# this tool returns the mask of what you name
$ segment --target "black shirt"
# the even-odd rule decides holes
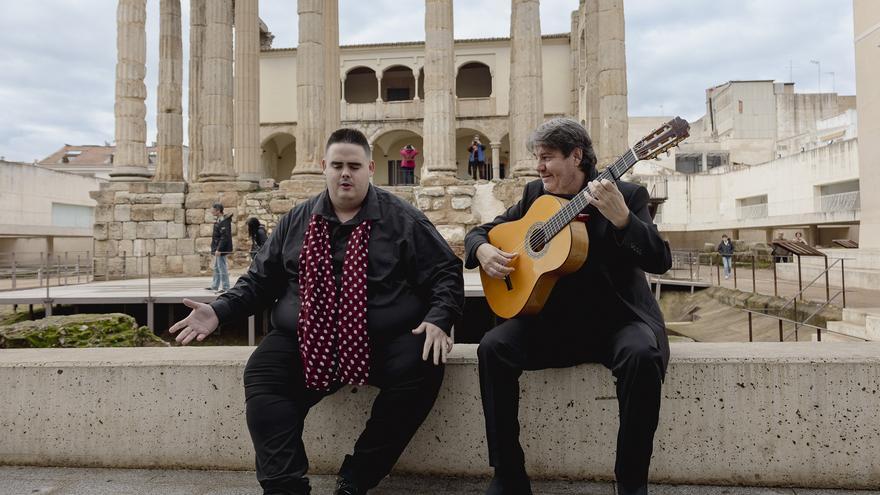
[[[255,257],[247,273],[240,278],[235,286],[211,304],[221,323],[233,318],[252,314],[277,302],[272,311],[272,327],[295,333],[300,306],[299,293],[299,256],[312,214],[322,215],[328,222],[334,274],[339,285],[347,241],[354,228],[364,220],[372,220],[367,267],[367,309],[368,331],[371,337],[397,335],[415,328],[423,321],[433,323],[448,333],[461,314],[464,301],[462,263],[422,212],[394,195],[371,185],[363,204],[355,217],[342,224],[336,216],[327,191],[295,207],[281,218],[266,244]]]

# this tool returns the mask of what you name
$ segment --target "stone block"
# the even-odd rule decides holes
[[[183,270],[184,275],[201,275],[201,256],[197,254],[187,255],[182,256]]]
[[[153,212],[153,219],[159,221],[173,221],[175,217],[175,212],[181,208],[173,205],[159,205],[154,207]]]
[[[175,255],[167,256],[165,261],[166,263],[166,269],[167,273],[176,274],[183,273],[183,256]]]
[[[176,239],[176,255],[186,255],[195,253],[195,243],[194,239],[190,238],[184,238],[180,239]]]
[[[133,241],[132,252],[131,254],[136,257],[144,257],[148,254],[155,255],[156,253],[156,245],[154,239],[137,239]]]
[[[113,221],[114,205],[100,205],[95,208],[95,222],[108,222]]]
[[[279,214],[287,213],[289,211],[293,208],[294,204],[293,200],[287,199],[272,199],[269,203],[269,209],[272,213]]]
[[[447,194],[454,195],[462,195],[473,196],[476,190],[474,186],[450,186],[446,188]]]
[[[131,206],[127,204],[118,204],[114,206],[114,220],[124,222],[130,221],[131,210]]]
[[[93,226],[93,236],[96,241],[104,241],[108,239],[109,233],[109,228],[107,222],[103,222],[99,223],[95,223]]]
[[[134,194],[138,194],[147,193],[148,189],[148,184],[150,183],[144,182],[134,182],[130,183],[127,189],[130,193]]]
[[[317,176],[310,177],[298,177],[295,179],[285,180],[280,183],[279,190],[298,196],[308,197],[321,193],[326,187],[326,182],[322,176]]]
[[[218,194],[214,193],[192,192],[186,196],[185,205],[187,209],[203,208],[210,209],[214,203],[217,203],[219,199]]]
[[[210,253],[212,240],[210,237],[200,237],[195,239],[195,249],[197,253]]]
[[[186,182],[149,182],[147,186],[147,192],[152,193],[176,193],[183,194],[186,190]]]
[[[185,195],[182,193],[170,193],[166,194],[163,194],[160,199],[160,203],[164,204],[168,204],[181,205],[185,202]]]
[[[177,255],[177,239],[155,239],[155,255],[160,256]]]
[[[116,193],[114,191],[102,190],[96,191],[90,191],[89,196],[99,204],[111,204],[115,202],[115,197]]]
[[[438,186],[434,187],[423,187],[416,190],[416,197],[420,196],[441,197],[446,194],[445,188]]]
[[[477,223],[473,214],[465,211],[441,210],[437,211],[428,211],[424,213],[430,221],[436,225],[443,224],[452,224],[471,225]]]
[[[431,209],[431,202],[432,198],[428,196],[419,195],[421,196],[417,196],[417,206],[421,211],[426,211]]]
[[[150,274],[154,275],[153,276],[165,274],[167,273],[167,256],[151,256],[148,260],[144,260],[142,265],[148,268]]]
[[[117,204],[131,204],[132,194],[127,191],[121,191],[116,193],[113,203]]]
[[[193,209],[186,209],[185,212],[186,224],[190,225],[195,224],[199,224],[204,222],[206,210],[199,208]]]
[[[187,237],[187,231],[186,226],[182,223],[172,222],[168,222],[167,227],[167,237],[170,239],[181,239]]]
[[[256,207],[261,205],[260,201],[253,199],[246,199],[245,202],[246,206],[251,207]]]
[[[162,199],[162,195],[155,193],[145,193],[143,194],[136,194],[132,195],[131,200],[132,204],[160,204]]]
[[[136,241],[130,240],[123,240],[121,241],[117,241],[117,256],[133,256],[133,243]]]
[[[450,244],[463,242],[465,235],[465,228],[461,225],[437,225],[436,228],[443,238]]]
[[[136,222],[153,221],[153,215],[154,207],[151,205],[136,204],[131,206],[130,215],[131,220]]]
[[[213,224],[202,224],[200,225],[199,226],[199,233],[198,237],[212,237],[213,233]]]
[[[137,238],[137,222],[124,222],[122,229],[122,239],[131,240]]]
[[[176,223],[185,224],[185,211],[182,206],[181,204],[180,206],[176,208],[173,221]]]
[[[110,239],[119,240],[123,239],[123,231],[122,222],[109,222],[108,236]]]
[[[137,228],[137,237],[140,239],[146,239],[167,238],[167,223],[163,221],[152,221],[150,222],[139,222]]]
[[[115,257],[117,254],[118,241],[108,240],[96,240],[94,244],[95,248],[95,257],[100,258],[106,256],[111,257]]]
[[[472,197],[468,196],[456,196],[451,199],[451,205],[453,209],[458,210],[463,210],[471,207],[472,203]]]
[[[200,229],[200,225],[198,224],[194,224],[196,225],[186,225],[186,237],[189,238],[193,238],[193,239],[199,236]]]
[[[447,207],[447,203],[446,198],[436,198],[432,200],[431,205],[431,209],[434,210],[439,210],[443,209]]]
[[[258,185],[250,182],[226,181],[227,182],[220,181],[222,182],[203,182],[190,185],[190,190],[195,192],[206,193],[246,192],[255,191],[258,189]]]

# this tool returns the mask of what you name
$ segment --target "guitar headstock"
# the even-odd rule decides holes
[[[633,149],[638,159],[643,160],[653,159],[662,153],[677,145],[689,136],[689,123],[680,117],[676,117],[659,128],[653,131],[640,141],[634,145]]]

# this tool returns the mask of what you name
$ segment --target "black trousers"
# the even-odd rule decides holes
[[[247,423],[255,449],[257,477],[266,494],[300,494],[309,492],[308,480],[304,478],[309,466],[302,438],[304,421],[311,407],[339,388],[326,392],[305,389],[296,335],[275,330],[265,337],[249,360],[244,373]],[[371,415],[351,454],[346,456],[339,473],[363,490],[374,488],[389,472],[433,406],[443,378],[444,368],[421,358],[425,335],[407,333],[382,341],[371,340],[371,357],[370,384],[381,389],[373,404]]]
[[[488,332],[482,339],[478,349],[481,392],[485,418],[490,462],[496,469],[496,473],[524,473],[524,454],[519,441],[519,378],[523,371],[566,367],[589,362],[601,363],[611,370],[616,382],[620,423],[618,432],[615,471],[617,482],[627,487],[635,488],[646,484],[653,445],[653,438],[658,421],[664,371],[662,357],[654,335],[649,326],[640,321],[619,321],[587,326],[582,322],[571,318],[553,319],[539,316],[508,320]],[[531,493],[526,485],[520,493]]]

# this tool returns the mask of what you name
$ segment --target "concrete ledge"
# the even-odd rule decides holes
[[[796,343],[708,344],[674,344],[651,472],[653,481],[672,483],[770,485],[841,488],[875,488],[880,485],[880,343]],[[0,350],[0,383],[4,384],[5,400],[0,401],[0,465],[223,469],[253,469],[253,454],[245,424],[241,375],[251,347],[202,347],[188,348]],[[533,475],[540,478],[608,479],[612,472],[617,422],[615,392],[609,371],[595,364],[523,374],[521,407],[522,439]],[[433,412],[398,464],[399,472],[469,476],[488,474],[474,345],[458,345],[447,371],[444,387]],[[305,439],[314,473],[334,473],[364,424],[375,389],[349,387],[320,403],[308,416]]]

